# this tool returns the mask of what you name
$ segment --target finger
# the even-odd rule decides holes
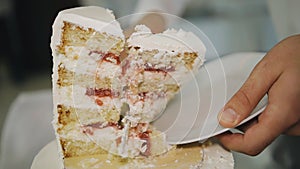
[[[281,76],[272,87],[269,92],[269,103],[266,108],[258,118],[258,122],[247,129],[244,134],[234,133],[236,134],[228,134],[220,135],[219,138],[223,145],[229,149],[251,155],[256,155],[259,153],[277,137],[282,133],[286,131],[292,131],[297,132],[299,120],[299,115],[293,111],[296,109],[290,107],[295,107],[299,103],[295,102],[297,96],[293,94],[294,90],[288,90],[281,86],[285,86],[291,81],[284,78],[288,76]]]
[[[269,59],[268,55],[261,60],[253,70],[250,75],[246,81],[238,91],[227,103],[218,115],[218,119],[220,123],[223,127],[233,128],[249,115],[261,99],[269,89],[270,87],[278,77],[280,73],[278,69],[274,69]],[[268,71],[273,70],[275,71]]]
[[[256,124],[258,123],[258,117],[256,117],[247,122],[237,127],[237,129],[243,132],[244,133],[250,128]]]
[[[268,107],[259,118],[259,122],[255,124],[248,128],[244,134],[237,133],[220,135],[218,138],[219,138],[221,143],[228,149],[250,155],[257,155],[276,138],[287,126],[279,126],[281,119],[279,115],[277,120],[270,120],[270,118],[266,115],[264,114],[270,114],[266,112],[269,111],[273,111]]]

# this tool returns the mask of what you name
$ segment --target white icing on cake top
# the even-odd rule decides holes
[[[130,46],[136,46],[141,47],[142,50],[152,50],[156,49],[169,52],[197,52],[199,56],[203,56],[206,51],[206,49],[202,41],[195,35],[191,32],[187,32],[180,29],[181,30],[169,29],[167,30],[162,33],[156,34],[152,34],[151,30],[147,27],[144,25],[138,25],[135,27],[135,31],[132,35],[128,40],[129,47]]]
[[[92,28],[100,32],[105,32],[111,35],[113,35],[121,38],[124,39],[124,36],[121,28],[119,23],[115,20],[115,16],[113,14],[111,10],[105,9],[101,7],[91,6],[87,7],[81,7],[64,10],[60,12],[59,13],[54,22],[53,27],[53,33],[51,41],[51,47],[53,51],[56,47],[56,46],[60,44],[61,40],[61,33],[63,25],[63,21],[65,21],[82,26],[84,28]]]

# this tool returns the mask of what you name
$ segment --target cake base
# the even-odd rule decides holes
[[[210,168],[219,169],[234,169],[234,162],[233,157],[231,153],[223,149],[220,145],[216,144],[211,144],[203,145],[196,143],[188,144],[176,148],[163,155],[149,159],[150,158],[128,159],[123,159],[107,154],[92,156],[67,158],[65,161],[65,169],[78,169],[87,168],[91,169],[106,168],[157,168],[161,169],[168,168],[191,168],[212,169]],[[59,159],[57,150],[58,150],[56,141],[52,141],[47,145],[38,153],[34,159],[32,164],[31,169],[59,169]]]

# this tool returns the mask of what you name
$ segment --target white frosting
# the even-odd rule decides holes
[[[206,51],[206,49],[202,41],[195,35],[191,32],[186,32],[180,29],[181,30],[169,29],[167,30],[162,33],[156,34],[152,34],[151,30],[147,27],[143,25],[140,25],[136,26],[135,31],[132,35],[128,40],[129,47],[130,46],[136,46],[140,47],[145,50],[153,50],[155,49],[174,53],[179,51],[180,53],[187,52],[197,52],[200,57],[205,57],[203,56]]]
[[[78,85],[73,85],[71,86],[60,87],[57,91],[58,93],[56,97],[57,101],[57,104],[62,104],[66,106],[70,106],[76,108],[88,109],[92,110],[99,111],[102,109],[107,109],[111,110],[115,106],[118,110],[120,107],[120,103],[119,99],[115,99],[108,97],[103,97],[99,99],[103,102],[102,106],[97,105],[94,98],[91,97],[86,95],[86,88],[82,87]]]
[[[139,96],[133,95],[131,95],[127,96],[127,100],[126,100],[130,107],[129,116],[131,116],[139,118],[139,121],[146,122],[150,122],[152,121],[160,115],[165,109],[168,101],[167,97],[160,97],[156,94],[152,92],[149,92],[144,100],[145,101],[139,101]]]
[[[181,61],[177,61],[176,65],[174,62],[175,62],[174,57],[172,58],[167,55],[164,55],[162,51],[153,56],[155,57],[159,57],[151,60],[152,64],[156,64],[153,68],[158,69],[165,67],[167,68],[172,66],[169,65],[175,64],[174,69],[176,70],[165,73],[166,72],[157,72],[145,71],[143,75],[139,75],[137,71],[135,71],[147,63],[149,66],[151,63],[147,62],[145,62],[143,58],[134,58],[136,57],[130,55],[129,57],[132,57],[133,60],[130,61],[130,67],[127,71],[131,78],[132,80],[135,75],[134,79],[138,81],[138,80],[142,80],[144,82],[149,82],[153,81],[158,80],[162,83],[178,83],[180,86],[187,78],[186,74],[191,73],[192,73]],[[199,60],[195,61],[194,65],[202,65],[203,62],[196,62]],[[197,70],[198,67],[194,67],[193,70]],[[175,57],[177,58],[175,59],[181,59],[179,58]]]
[[[76,126],[77,130],[71,130],[67,132],[63,133],[65,134],[60,134],[60,138],[64,138],[71,139],[78,141],[91,142],[93,141],[89,136],[81,132],[83,131],[80,130],[80,126],[81,124],[79,121],[78,124]]]
[[[98,55],[100,54],[94,54],[88,55],[89,51],[84,48],[76,47],[68,47],[73,49],[74,54],[70,53],[69,55],[71,56],[80,55],[79,59],[72,59],[72,57],[66,57],[61,54],[57,55],[56,61],[59,65],[61,62],[65,69],[76,73],[76,75],[87,75],[102,78],[112,78],[112,79],[116,78],[120,75],[121,71],[121,67],[118,65],[105,61],[100,62],[99,60],[101,60],[101,56]]]
[[[89,135],[90,139],[94,141],[102,148],[109,151],[110,153],[122,156],[123,157],[131,157],[131,158],[139,156],[140,154],[145,152],[147,147],[145,147],[146,140],[141,139],[136,136],[128,136],[124,137],[124,133],[128,132],[129,126],[126,129],[126,127],[121,130],[119,130],[113,127],[107,127],[102,129],[98,129],[94,128],[93,131],[93,135]],[[117,139],[122,139],[120,143],[117,143]],[[151,145],[154,146],[156,145]]]
[[[61,40],[61,33],[63,25],[63,21],[72,22],[70,23],[76,24],[84,28],[92,28],[100,32],[104,32],[121,38],[124,39],[124,36],[121,28],[119,23],[116,20],[111,10],[105,9],[101,7],[91,6],[87,7],[81,7],[68,9],[60,12],[59,13],[54,22],[53,27],[53,33],[51,41],[51,47],[53,52],[56,47],[56,46],[60,44]]]
[[[113,64],[109,62],[104,61],[104,62],[101,63],[101,65],[98,65],[97,70],[97,77],[103,78],[107,77],[113,80],[117,80],[117,77],[118,79],[121,73],[121,67],[117,65]],[[104,72],[106,73],[103,73]]]

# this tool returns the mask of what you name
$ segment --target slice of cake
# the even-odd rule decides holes
[[[58,15],[53,26],[53,35],[51,41],[51,45],[53,56],[53,82],[54,126],[61,152],[61,159],[80,157],[110,153],[125,158],[146,157],[159,155],[168,151],[173,147],[166,143],[166,134],[156,130],[150,123],[166,108],[168,102],[179,90],[186,75],[191,71],[197,70],[204,60],[205,48],[201,41],[193,34],[180,30],[168,30],[160,34],[153,34],[146,26],[137,26],[136,31],[126,42],[120,26],[111,11],[98,7],[80,7],[62,11]],[[121,59],[120,54],[125,49],[128,53],[128,57]],[[126,111],[122,111],[125,104],[129,107]]]
[[[60,147],[62,158],[102,153],[106,152],[94,141],[88,137],[87,133],[93,133],[88,128],[91,126],[98,126],[104,128],[113,128],[118,126],[120,106],[118,103],[118,94],[112,87],[113,80],[121,74],[119,54],[123,49],[125,41],[120,25],[116,22],[112,12],[98,7],[83,7],[65,10],[59,13],[53,25],[53,33],[51,41],[51,45],[53,56],[53,91],[54,113],[54,119],[53,123]],[[107,70],[105,74],[103,70]]]
[[[124,80],[128,87],[125,93],[126,97],[126,101],[129,105],[130,109],[129,114],[140,119],[139,120],[143,122],[150,122],[164,111],[169,100],[176,94],[177,94],[183,82],[187,80],[187,74],[195,72],[203,64],[204,58],[205,48],[201,40],[192,33],[179,30],[170,29],[158,34],[153,34],[150,29],[143,25],[137,25],[135,31],[128,40],[128,57],[123,62],[125,66],[123,70],[125,76]]]

